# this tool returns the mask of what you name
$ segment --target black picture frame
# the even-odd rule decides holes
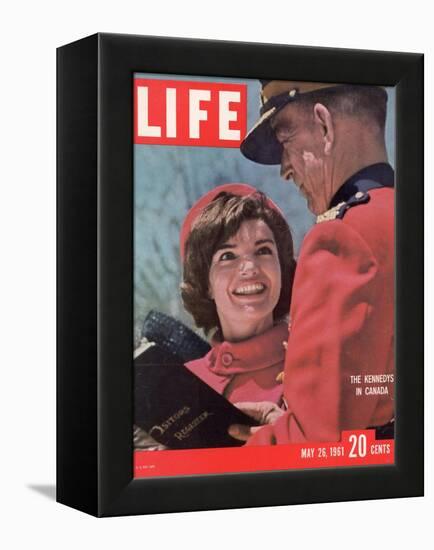
[[[423,55],[417,54],[120,35],[97,34],[58,49],[57,112],[58,297],[57,406],[57,501],[97,516],[107,516],[415,496],[423,495],[423,184]],[[396,371],[396,459],[394,465],[312,470],[301,470],[145,479],[133,479],[132,449],[133,399],[132,343],[133,326],[133,132],[132,75],[136,72],[368,84],[396,86]]]

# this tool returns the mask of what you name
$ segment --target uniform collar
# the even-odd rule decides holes
[[[353,175],[342,185],[334,196],[330,204],[330,209],[342,202],[346,202],[359,191],[365,192],[371,190],[369,189],[384,187],[394,187],[394,171],[390,164],[386,163],[378,163],[365,167]]]
[[[244,341],[233,343],[212,341],[212,349],[209,353],[209,367],[212,372],[221,375],[230,375],[263,369],[279,363],[284,360],[285,354],[284,343],[286,343],[288,338],[288,325],[285,323],[279,323],[267,331],[259,335]]]

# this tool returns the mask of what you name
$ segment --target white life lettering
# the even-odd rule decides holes
[[[157,126],[149,126],[149,108],[148,87],[142,86],[137,87],[138,115],[138,135],[141,137],[161,137],[161,127]]]
[[[219,138],[222,140],[240,140],[240,130],[233,130],[229,128],[229,123],[232,121],[237,121],[237,112],[230,110],[229,105],[232,102],[240,103],[240,92],[234,91],[219,91]]]
[[[169,138],[177,138],[177,128],[176,105],[176,88],[167,88],[166,93],[166,136]]]
[[[209,90],[193,90],[195,89],[189,91],[189,102],[190,106],[189,115],[189,134],[190,138],[195,139],[200,139],[200,121],[205,121],[208,119],[208,115],[207,111],[200,108],[200,101],[210,101],[211,97],[211,94]]]

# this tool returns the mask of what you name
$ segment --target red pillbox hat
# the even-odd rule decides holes
[[[187,214],[182,225],[180,233],[180,253],[182,262],[184,261],[185,251],[185,244],[191,231],[191,229],[195,221],[205,208],[223,192],[229,193],[234,195],[243,196],[255,195],[259,191],[248,184],[240,183],[230,183],[228,184],[224,184],[214,188],[200,198],[191,208]],[[268,206],[278,212],[283,218],[283,214],[279,207],[269,198],[267,198],[266,202]]]

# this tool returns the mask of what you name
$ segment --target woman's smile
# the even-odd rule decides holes
[[[249,296],[261,294],[266,290],[266,285],[262,283],[255,283],[253,284],[249,284],[240,286],[236,288],[232,293],[238,296]]]

